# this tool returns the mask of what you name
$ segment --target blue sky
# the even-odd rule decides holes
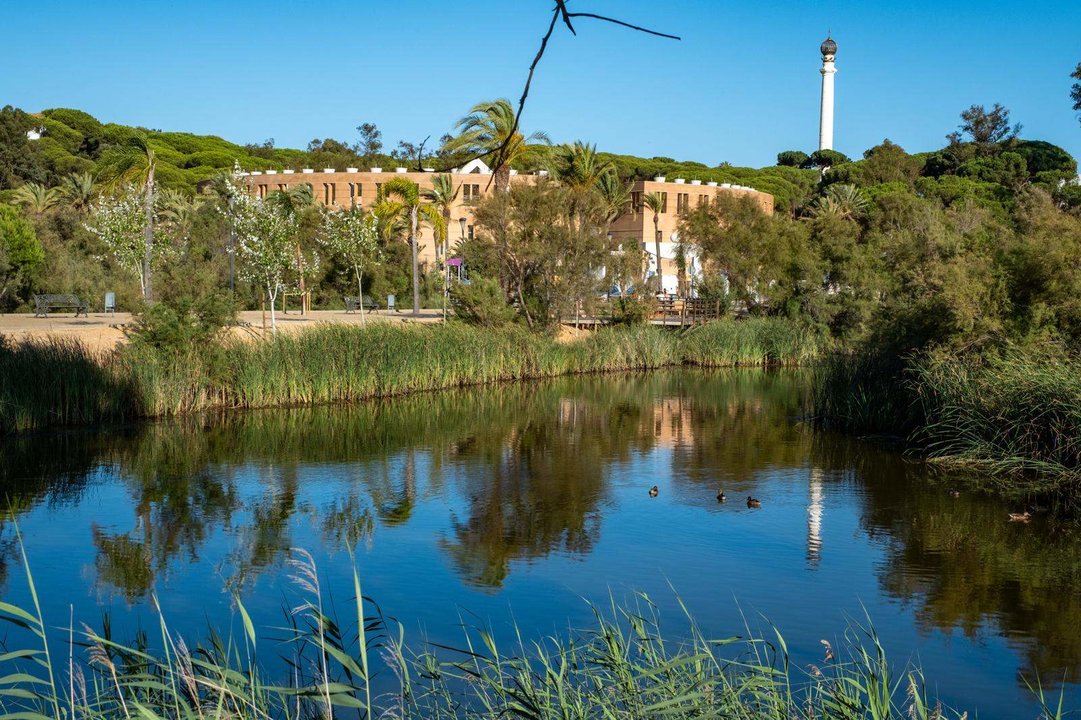
[[[974,103],[1005,103],[1028,137],[1055,142],[1081,158],[1081,126],[1069,105],[1069,73],[1081,59],[1081,2],[911,1],[907,2],[723,2],[719,0],[571,0],[572,9],[614,15],[683,36],[681,43],[580,19],[577,38],[559,28],[540,67],[523,120],[525,129],[544,129],[557,141],[587,140],[608,151],[758,166],[771,164],[779,149],[814,149],[817,139],[820,43],[830,28],[838,44],[836,148],[853,156],[887,137],[913,152],[940,147],[962,109]],[[0,74],[0,102],[32,110],[63,106],[83,109],[106,121],[219,135],[241,143],[274,138],[279,147],[302,147],[315,136],[356,140],[355,126],[365,121],[377,122],[389,147],[399,139],[439,138],[474,101],[501,96],[517,98],[549,15],[549,0],[394,1],[266,0],[246,3],[203,0],[44,0],[22,3],[6,0],[4,11],[5,66]]]

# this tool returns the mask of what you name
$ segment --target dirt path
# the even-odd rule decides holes
[[[124,341],[123,326],[132,321],[132,315],[128,313],[106,314],[92,313],[87,317],[75,318],[71,313],[51,314],[45,318],[35,318],[32,313],[0,314],[0,334],[14,340],[41,338],[51,336],[76,338],[93,350],[111,350]],[[441,312],[437,310],[422,310],[419,318],[415,318],[407,311],[398,313],[381,311],[364,315],[340,311],[313,311],[303,316],[295,312],[277,315],[278,331],[294,332],[326,323],[358,325],[362,322],[413,322],[432,323],[440,321]],[[251,332],[262,334],[263,317],[260,311],[243,311],[238,316],[252,330],[236,329],[239,336],[251,337]],[[269,333],[269,314],[266,319]]]

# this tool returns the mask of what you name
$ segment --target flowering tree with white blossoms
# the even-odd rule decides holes
[[[147,243],[145,205],[145,198],[142,192],[131,186],[126,186],[115,197],[105,197],[92,207],[89,219],[85,227],[102,241],[114,261],[121,267],[138,277],[143,297],[147,296],[148,269],[157,263],[168,247],[168,238],[158,226],[153,228],[152,242]]]
[[[258,198],[242,192],[235,195],[232,209],[236,241],[237,256],[242,262],[242,272],[245,279],[259,284],[266,292],[270,304],[272,333],[276,334],[275,302],[285,283],[286,276],[295,266],[294,250],[298,223],[294,216],[282,213],[275,207]]]
[[[358,285],[358,297],[363,297],[362,281],[363,269],[367,264],[377,261],[381,256],[378,240],[379,233],[377,217],[372,213],[364,211],[359,205],[340,211],[325,211],[322,226],[318,237],[319,243],[332,254],[338,256],[354,270]],[[361,316],[364,322],[364,315],[362,311]]]

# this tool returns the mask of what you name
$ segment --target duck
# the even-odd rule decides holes
[[[648,492],[650,497],[657,497],[659,494],[659,489],[657,485],[653,485]]]
[[[951,489],[950,492],[951,497],[956,498],[960,497],[961,494],[959,490],[955,489]]]
[[[1030,521],[1031,517],[1031,513],[1027,511],[1023,513],[1009,513],[1008,515],[1010,522],[1021,522],[1026,523]]]
[[[758,499],[748,496],[746,503],[748,508],[761,508],[761,503]]]
[[[719,490],[716,496],[717,501],[721,503],[725,502],[727,498],[725,493],[724,493],[723,489],[719,489]]]

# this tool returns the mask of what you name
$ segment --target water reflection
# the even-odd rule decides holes
[[[1010,525],[1003,502],[966,493],[956,499],[926,476],[926,468],[888,451],[837,436],[817,435],[795,420],[802,410],[804,381],[795,374],[674,372],[647,375],[570,379],[541,384],[446,393],[347,407],[223,414],[92,433],[67,432],[0,443],[0,479],[17,517],[48,507],[73,507],[93,543],[92,581],[135,603],[185,565],[212,554],[228,581],[238,588],[279,567],[289,548],[314,537],[330,552],[358,546],[385,532],[436,548],[461,583],[494,594],[531,564],[554,558],[590,559],[619,515],[641,510],[646,488],[659,480],[685,527],[644,526],[643,534],[748,532],[742,552],[755,553],[752,532],[710,521],[770,487],[763,513],[786,494],[798,499],[799,568],[791,572],[815,573],[832,560],[830,525],[854,513],[868,553],[883,547],[887,561],[875,564],[879,592],[911,605],[920,629],[954,632],[976,639],[989,632],[1008,638],[1026,670],[1081,681],[1081,544],[1074,524],[1046,517],[1029,525]],[[0,536],[0,583],[7,583],[13,538],[8,528]],[[114,504],[105,520],[95,498],[97,492]],[[725,508],[712,500],[720,486],[731,500]],[[779,589],[792,578],[776,577]]]

